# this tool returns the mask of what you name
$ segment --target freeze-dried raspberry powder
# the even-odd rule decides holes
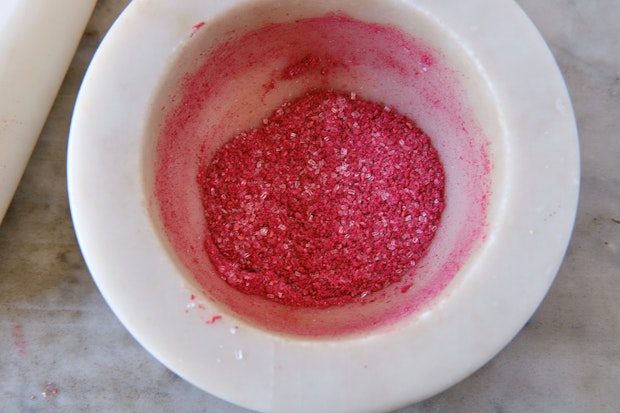
[[[245,293],[256,295],[287,305],[309,307],[342,305],[400,281],[426,253],[436,231],[444,205],[444,170],[437,153],[427,136],[412,121],[386,106],[360,99],[353,93],[346,95],[317,89],[309,92],[299,99],[282,104],[260,127],[239,134],[223,145],[200,171],[198,180],[202,190],[207,229],[205,248],[217,272],[227,283]]]

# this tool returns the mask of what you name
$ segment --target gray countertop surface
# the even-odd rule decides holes
[[[580,136],[582,172],[580,202],[574,233],[564,262],[547,297],[527,325],[501,353],[472,376],[429,400],[401,409],[397,413],[444,412],[620,412],[620,3],[616,0],[518,0],[550,46],[565,77],[573,102]],[[76,95],[88,63],[110,25],[129,1],[125,0],[99,0],[14,198],[0,229],[0,412],[137,412],[150,411],[234,413],[249,412],[203,392],[166,369],[130,336],[103,300],[89,274],[77,244],[70,217],[66,184],[66,151],[69,126]]]

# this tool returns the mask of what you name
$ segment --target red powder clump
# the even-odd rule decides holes
[[[444,171],[438,156],[428,137],[410,120],[386,106],[360,99],[353,93],[346,95],[319,90],[309,92],[299,99],[284,103],[258,128],[246,131],[228,141],[200,171],[198,180],[202,190],[207,229],[205,248],[217,272],[227,283],[245,293],[260,296],[289,306],[322,307],[345,304],[401,280],[426,253],[436,231],[444,205]]]

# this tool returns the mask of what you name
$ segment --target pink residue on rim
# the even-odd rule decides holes
[[[163,117],[156,152],[154,195],[166,238],[183,266],[202,288],[205,296],[222,304],[223,312],[229,310],[249,322],[274,331],[307,336],[337,335],[358,332],[393,323],[429,305],[453,279],[485,234],[491,167],[487,153],[488,144],[459,84],[457,74],[447,66],[441,53],[394,28],[355,20],[345,16],[331,14],[326,16],[268,25],[240,36],[233,32],[228,39],[197,57],[197,66],[187,73],[162,108]],[[275,96],[294,98],[316,87],[346,93],[355,93],[384,104],[410,116],[432,139],[446,170],[446,211],[427,256],[397,283],[384,290],[358,297],[353,303],[334,309],[297,309],[241,293],[220,278],[204,250],[205,224],[200,192],[196,179],[199,169],[227,139],[247,128],[260,126],[262,119],[284,100]],[[238,110],[226,109],[227,97],[235,87],[236,79],[246,79],[256,71],[255,97],[238,99]],[[222,116],[205,125],[204,113],[217,112]],[[204,26],[197,40],[203,39]],[[386,93],[380,100],[375,97],[381,93]],[[282,91],[294,91],[291,97]]]
[[[202,21],[193,26],[190,35],[190,37],[193,37],[203,26],[204,28],[205,23],[206,22]]]

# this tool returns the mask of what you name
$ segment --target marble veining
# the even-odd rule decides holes
[[[75,98],[86,67],[108,27],[129,1],[125,0],[99,0],[25,173],[0,230],[0,412],[163,411],[235,413],[249,412],[204,393],[167,370],[137,344],[112,313],[97,290],[82,259],[72,227],[66,191],[66,150],[68,129]],[[620,146],[617,116],[620,106],[620,3],[613,0],[590,2],[522,0],[518,1],[545,37],[564,75],[573,101],[579,129],[582,161],[582,188],[574,235],[555,284],[529,323],[497,357],[469,378],[433,398],[397,411],[403,413],[456,411],[471,412],[575,411],[616,412],[620,397],[617,389],[620,378]]]

